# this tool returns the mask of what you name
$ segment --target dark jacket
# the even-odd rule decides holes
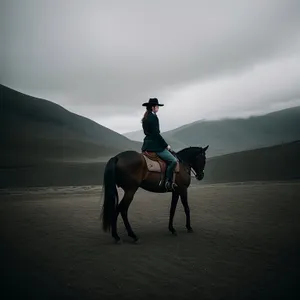
[[[160,152],[164,150],[168,145],[164,139],[160,134],[159,121],[157,116],[151,112],[149,112],[147,117],[142,123],[143,128],[145,136],[144,141],[142,148],[142,151],[156,152]]]

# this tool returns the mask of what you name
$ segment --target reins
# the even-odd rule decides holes
[[[195,171],[190,164],[188,164],[178,157],[176,152],[171,150],[169,150],[171,153],[172,154],[180,161],[178,162],[182,162],[184,165],[188,165],[188,168],[189,166],[191,172],[192,172],[195,177],[197,176],[196,172]]]

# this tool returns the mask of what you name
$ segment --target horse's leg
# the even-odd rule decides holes
[[[121,243],[121,240],[117,232],[117,221],[119,213],[119,211],[117,208],[115,214],[111,227],[111,233],[113,238],[115,239],[116,243]]]
[[[169,225],[168,227],[170,232],[174,235],[177,235],[177,233],[173,226],[173,221],[177,205],[179,197],[179,194],[176,192],[172,192],[172,199],[170,208]]]
[[[187,188],[186,188],[181,191],[180,196],[182,204],[183,205],[186,216],[186,227],[188,231],[189,232],[193,232],[193,230],[191,226],[190,215],[190,210],[188,202],[188,197]]]
[[[118,207],[118,211],[120,212],[125,226],[128,233],[128,236],[134,239],[135,242],[136,240],[137,242],[138,238],[133,231],[129,222],[128,217],[128,210],[130,205],[137,190],[137,188],[134,189],[125,191],[124,196],[120,203]]]

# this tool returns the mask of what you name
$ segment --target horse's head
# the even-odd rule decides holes
[[[204,170],[206,163],[206,150],[208,149],[209,145],[207,145],[207,146],[203,148],[201,147],[197,148],[200,150],[196,154],[191,164],[191,165],[194,170],[196,174],[195,175],[196,179],[200,181],[201,180],[204,178]]]
[[[199,147],[192,147],[186,148],[177,153],[182,159],[184,161],[189,164],[190,167],[194,170],[196,179],[200,181],[204,178],[204,170],[206,163],[206,152],[209,146],[208,144],[205,148]]]

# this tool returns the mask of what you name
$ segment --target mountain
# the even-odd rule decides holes
[[[213,157],[208,159],[205,169],[205,175],[203,183],[234,182],[259,181],[268,181],[272,180],[276,181],[295,180],[300,180],[300,140],[292,142],[258,149],[238,152],[220,156]],[[197,183],[194,179],[193,183]]]
[[[123,135],[131,140],[136,141],[142,141],[144,137],[144,134],[142,130],[136,130],[138,131],[128,132],[123,134]]]
[[[208,156],[213,156],[220,155],[274,145],[282,143],[286,143],[300,139],[300,106],[269,113],[261,116],[254,116],[244,119],[240,118],[232,119],[227,119],[212,121],[203,120],[182,126],[173,130],[162,133],[167,142],[176,150],[182,149],[187,146],[196,145],[210,145]],[[138,137],[133,140],[139,140],[139,133],[135,132],[134,134],[130,133],[124,135],[128,137]]]
[[[205,184],[256,181],[271,181],[300,180],[300,141],[275,146],[245,151],[209,158],[205,168],[205,178],[201,181],[197,181],[192,177],[192,184],[202,185]],[[102,185],[105,163],[92,162],[90,163],[52,163],[40,165],[33,165],[21,168],[0,168],[0,188],[17,187],[59,186]]]
[[[0,121],[1,147],[1,166],[22,165],[47,161],[70,161],[105,160],[110,156],[124,150],[136,150],[140,151],[141,143],[132,141],[122,135],[115,132],[89,119],[71,112],[56,104],[50,101],[29,96],[4,86],[0,85],[1,106],[0,113],[1,117]]]
[[[172,137],[172,135],[168,135],[167,133],[162,132],[161,134],[167,142],[171,145],[174,150],[179,150],[186,147],[186,144]],[[125,133],[123,135],[133,141],[139,141],[139,142],[143,141],[145,135],[144,134],[142,130],[137,130],[139,131],[136,131]]]
[[[175,139],[187,145],[210,145],[210,155],[213,156],[270,146],[282,143],[286,143],[300,139],[300,106],[269,113],[261,116],[255,116],[244,119],[227,119],[215,121],[200,121],[176,130],[169,131],[165,133],[166,137]]]

